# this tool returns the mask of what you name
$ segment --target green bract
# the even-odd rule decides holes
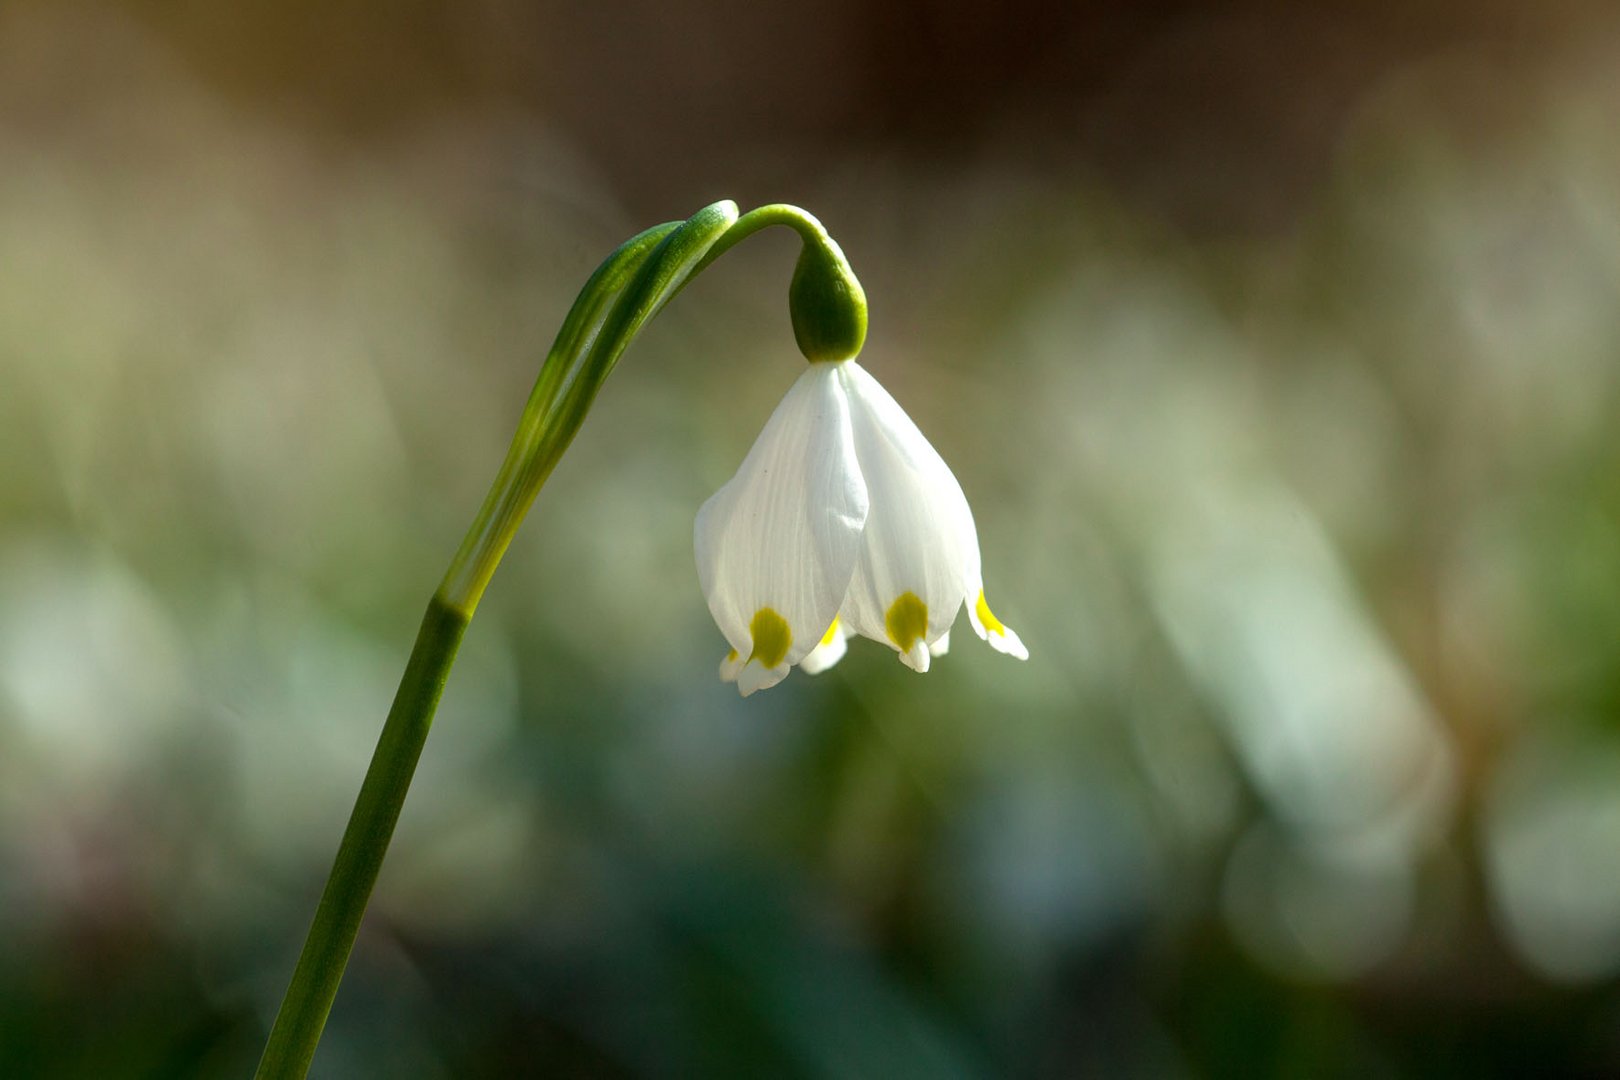
[[[794,333],[802,352],[810,361],[838,361],[856,356],[865,338],[867,319],[865,294],[842,252],[815,217],[798,207],[773,203],[739,217],[735,202],[726,199],[704,208],[685,221],[665,223],[631,238],[606,259],[582,289],[549,351],[500,472],[441,585],[440,596],[450,606],[471,614],[535,495],[578,430],[599,388],[635,336],[689,281],[731,247],[758,230],[775,224],[794,228],[804,243],[788,293]]]

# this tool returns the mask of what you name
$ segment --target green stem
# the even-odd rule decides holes
[[[259,1079],[303,1078],[308,1070],[353,945],[462,636],[517,527],[549,473],[578,430],[600,386],[635,336],[695,275],[741,239],[769,225],[785,225],[799,232],[805,247],[789,293],[796,334],[804,348],[802,307],[835,329],[828,336],[841,358],[855,353],[865,332],[865,300],[840,251],[814,217],[795,207],[772,204],[737,218],[735,204],[723,200],[682,221],[654,227],[625,242],[598,268],[579,295],[545,361],[505,461],[429,608],[369,767],[296,968],[258,1068]]]
[[[470,616],[435,596],[428,609],[356,802],[310,930],[257,1071],[259,1080],[303,1077],[308,1070],[396,824],[447,677]]]
[[[801,208],[788,204],[767,204],[741,215],[707,251],[692,273],[694,277],[728,250],[754,233],[771,226],[783,226],[793,229],[807,244],[825,244],[830,239],[824,227],[816,217]]]

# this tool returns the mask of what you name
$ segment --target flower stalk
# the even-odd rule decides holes
[[[303,1077],[309,1068],[367,905],[469,617],[435,596],[429,605],[349,821],[305,943],[256,1073],[261,1078]]]
[[[772,204],[739,217],[735,203],[722,200],[683,221],[662,224],[625,241],[591,276],[568,314],[546,358],[497,477],[431,601],[365,777],[308,934],[255,1075],[263,1080],[305,1077],[309,1069],[463,635],[519,524],[583,421],[601,385],[638,333],[689,281],[742,239],[772,224],[792,227],[805,242],[789,295],[795,335],[809,359],[842,359],[858,351],[867,325],[864,293],[840,250],[813,216],[796,207]]]

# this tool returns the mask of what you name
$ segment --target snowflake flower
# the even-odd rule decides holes
[[[921,673],[948,648],[950,628],[964,603],[975,632],[998,651],[1026,660],[1029,654],[1017,634],[994,616],[985,599],[978,541],[971,512],[955,476],[904,411],[868,372],[853,360],[812,362],[780,403],[734,477],[703,505],[696,520],[695,545],[700,584],[712,614],[731,647],[719,670],[744,696],[779,683],[796,664],[814,675],[843,657],[849,636],[858,635],[889,644],[909,667]]]

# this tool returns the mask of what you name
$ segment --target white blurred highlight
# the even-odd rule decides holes
[[[1550,723],[1547,730],[1526,734],[1513,749],[1489,789],[1480,837],[1493,890],[1495,917],[1509,944],[1532,968],[1557,981],[1590,982],[1620,973],[1620,818],[1620,755],[1611,738]]]

